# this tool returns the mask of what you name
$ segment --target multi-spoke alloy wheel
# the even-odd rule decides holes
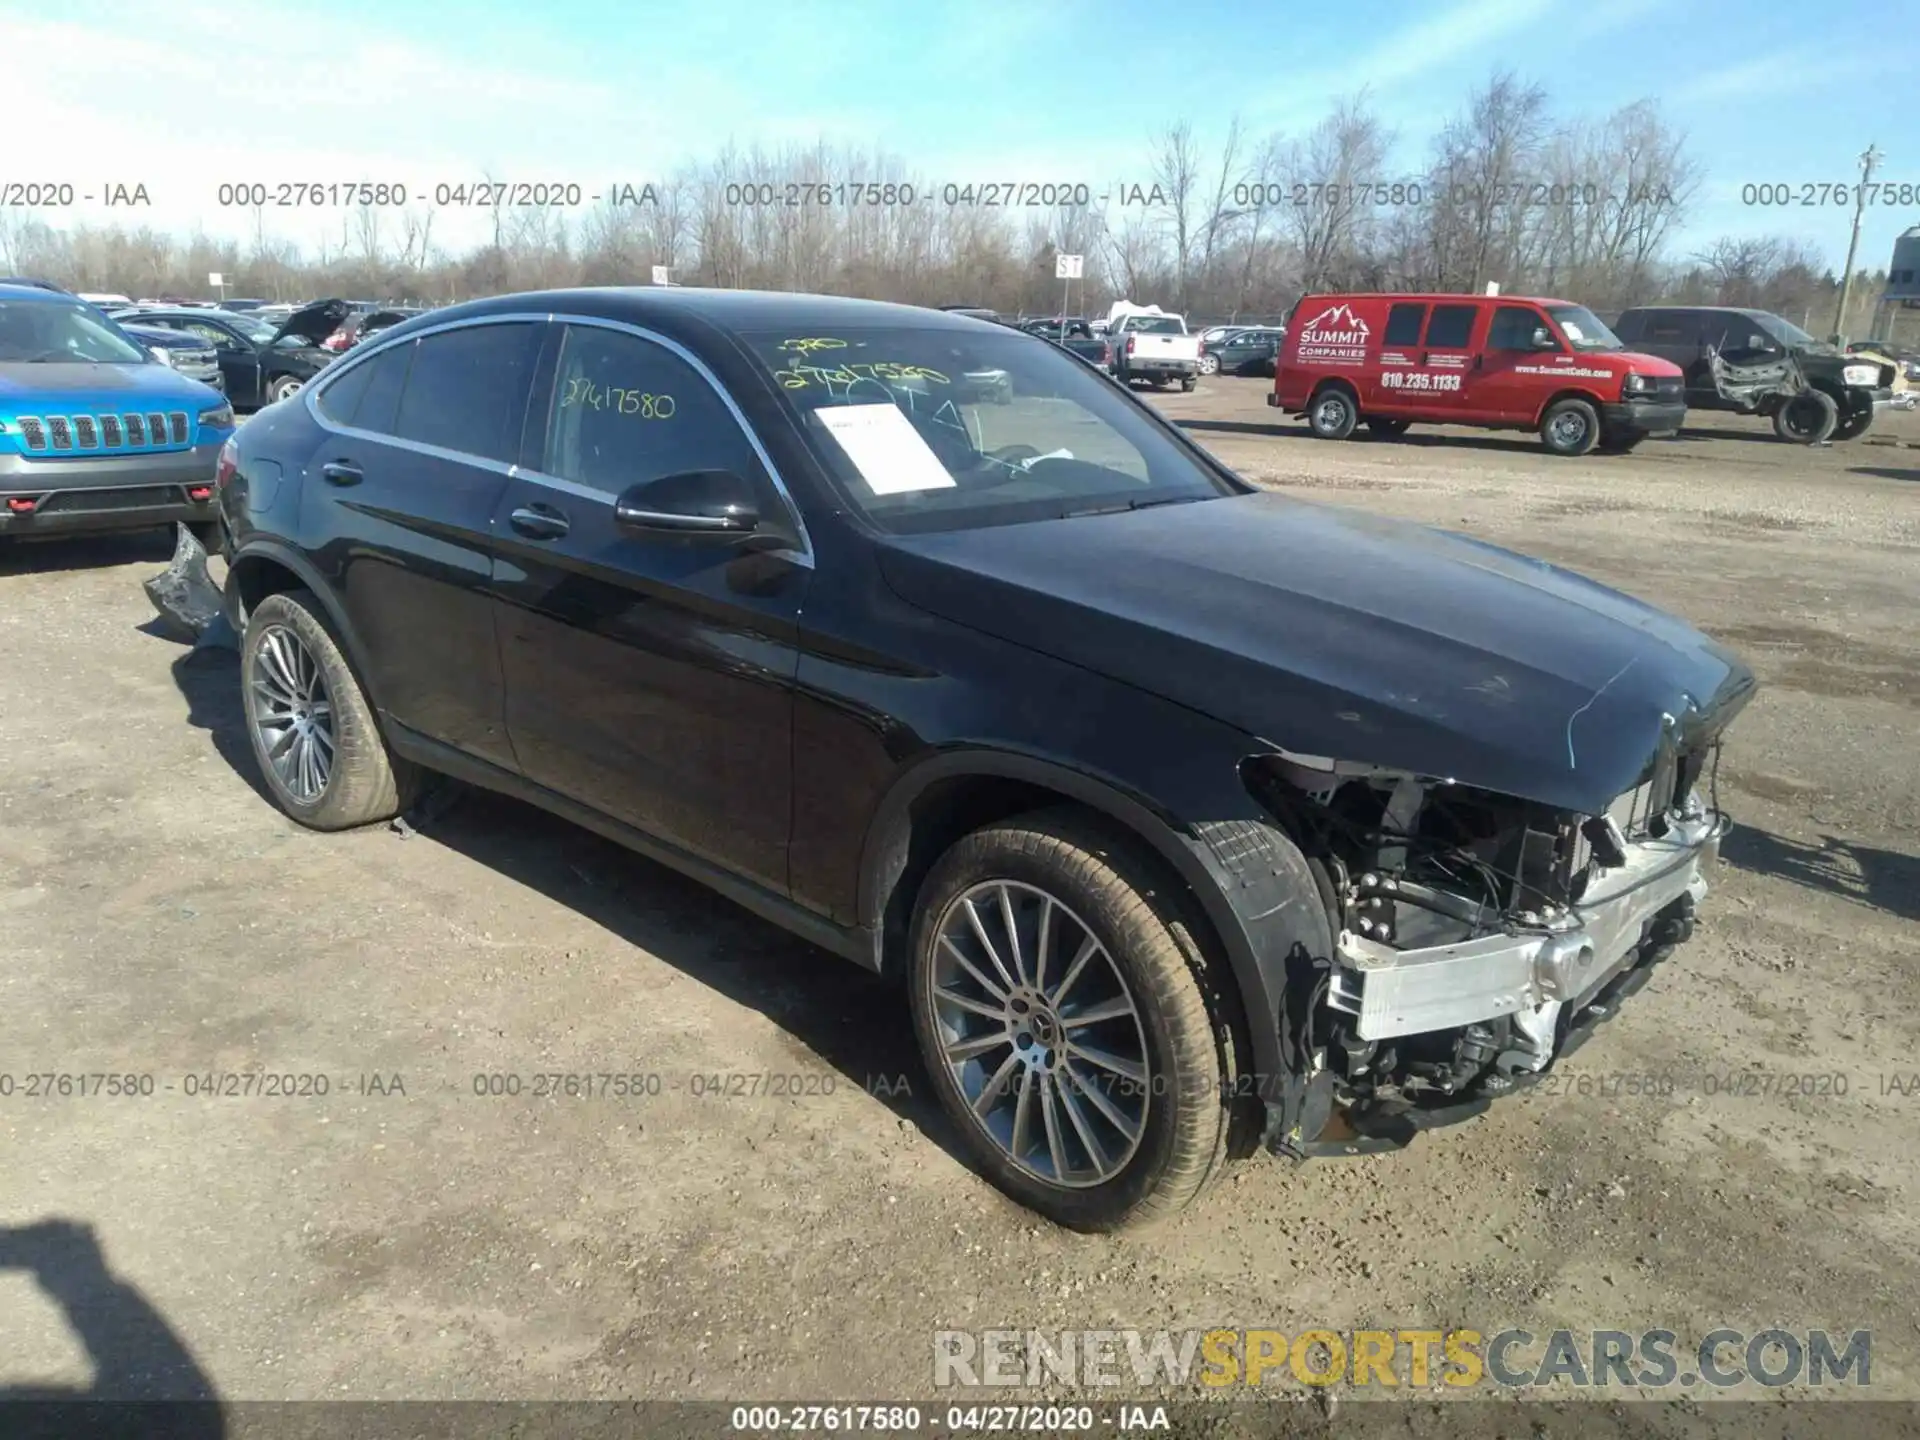
[[[1111,1230],[1171,1215],[1201,1192],[1227,1160],[1236,1062],[1231,1022],[1217,1017],[1202,983],[1211,968],[1198,947],[1192,898],[1141,843],[1086,812],[1059,808],[998,821],[960,838],[938,859],[918,888],[909,945],[908,978],[916,1034],[936,1092],[983,1173],[1015,1199],[1060,1223],[1084,1230]]]
[[[302,803],[315,804],[322,798],[331,777],[335,754],[332,702],[318,664],[297,635],[286,626],[267,626],[255,651],[248,681],[254,693],[254,724],[261,753],[289,794]]]
[[[1037,887],[1001,879],[975,885],[952,902],[939,923],[931,998],[946,1063],[981,1129],[1016,1165],[1044,1180],[1070,1187],[1109,1181],[1130,1161],[1141,1139],[1153,1079],[1139,1013],[1126,981],[1093,931],[1067,906]]]
[[[414,791],[418,772],[388,751],[371,706],[344,655],[319,601],[303,589],[266,595],[246,617],[241,646],[242,699],[254,752],[273,798],[294,820],[316,829],[337,830],[391,818]]]

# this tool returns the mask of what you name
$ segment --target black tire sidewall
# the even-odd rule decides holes
[[[397,795],[399,783],[372,715],[372,708],[312,597],[301,590],[271,594],[252,609],[240,644],[242,699],[249,741],[262,778],[277,805],[299,823],[322,831],[348,828],[381,817],[364,813],[373,790]],[[276,626],[293,632],[322,671],[333,720],[334,759],[326,788],[317,801],[304,802],[286,790],[266,756],[256,721],[257,700],[250,677],[265,633]]]
[[[1540,437],[1545,448],[1557,456],[1576,457],[1589,453],[1599,444],[1600,434],[1599,415],[1590,402],[1577,399],[1563,399],[1550,406],[1541,418]],[[1558,417],[1571,411],[1581,413],[1585,426],[1582,443],[1575,448],[1558,444],[1554,438],[1554,423]]]
[[[1349,392],[1337,386],[1319,392],[1309,400],[1308,421],[1310,430],[1319,438],[1340,440],[1350,437],[1359,422],[1357,405]],[[1345,418],[1335,426],[1322,426],[1320,418],[1321,407],[1330,400],[1337,400],[1345,409]]]
[[[1791,443],[1816,444],[1831,438],[1839,425],[1840,415],[1838,404],[1822,390],[1808,390],[1786,398],[1775,413],[1775,429],[1779,437]],[[1805,420],[1816,416],[1820,418],[1814,425],[1794,424],[1795,418]]]
[[[964,838],[933,868],[921,890],[910,936],[908,990],[916,1035],[936,1093],[982,1172],[1020,1203],[1070,1228],[1099,1231],[1124,1225],[1154,1190],[1176,1149],[1180,1116],[1176,1104],[1184,1088],[1192,1105],[1219,1106],[1219,1076],[1180,1075],[1175,1065],[1171,1020],[1158,1003],[1154,986],[1139,964],[1129,926],[1115,916],[1112,897],[1084,887],[1078,876],[1008,842],[1005,833],[989,830]],[[1052,1185],[1015,1166],[964,1114],[968,1106],[941,1055],[928,998],[931,954],[938,920],[958,895],[975,885],[994,878],[1022,882],[1047,891],[1090,926],[1120,970],[1141,1018],[1151,1075],[1145,1131],[1136,1152],[1118,1176],[1098,1186],[1077,1189]]]

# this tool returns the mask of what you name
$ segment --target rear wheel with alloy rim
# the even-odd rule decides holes
[[[282,375],[271,382],[268,392],[269,403],[276,403],[291,396],[301,390],[303,381],[291,375]]]
[[[273,798],[290,817],[314,829],[337,830],[391,818],[411,794],[414,770],[389,753],[371,708],[311,593],[298,590],[269,595],[250,613],[241,646],[243,703],[254,752]]]
[[[922,889],[914,925],[909,979],[916,1031],[936,1090],[987,1175],[1013,1197],[1062,1224],[1085,1230],[1115,1229],[1169,1215],[1195,1198],[1226,1162],[1233,1044],[1202,993],[1206,969],[1176,897],[1134,846],[1070,812],[1046,812],[992,825],[962,839],[937,863]]]

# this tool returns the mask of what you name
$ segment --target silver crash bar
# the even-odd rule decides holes
[[[1636,958],[1654,915],[1685,895],[1698,902],[1708,891],[1705,873],[1718,862],[1720,841],[1729,826],[1725,816],[1710,811],[1683,819],[1670,815],[1668,834],[1628,844],[1626,862],[1596,878],[1580,903],[1543,932],[1490,936],[1453,944],[1403,950],[1344,931],[1339,938],[1328,1004],[1335,1010],[1358,1017],[1355,1027],[1360,1039],[1375,1040],[1456,1028],[1499,1016],[1514,1015],[1523,1034],[1543,1039],[1562,1008],[1576,1011]],[[1548,1046],[1526,1068],[1540,1069],[1552,1056]]]

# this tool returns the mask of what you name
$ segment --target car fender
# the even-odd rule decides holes
[[[1026,782],[1060,793],[1113,821],[1149,846],[1190,888],[1221,943],[1247,1017],[1253,1074],[1262,1098],[1276,1099],[1282,1079],[1298,1068],[1283,1058],[1281,1006],[1313,961],[1332,955],[1333,933],[1310,870],[1298,848],[1246,797],[1238,815],[1195,823],[1182,821],[1119,782],[1020,751],[972,746],[941,751],[902,773],[877,807],[862,849],[858,914],[878,947],[883,941],[885,907],[906,864],[910,805],[935,782],[958,777],[992,777]]]
[[[315,596],[325,613],[334,634],[341,643],[354,674],[376,710],[380,709],[379,700],[370,687],[369,678],[371,671],[363,644],[328,584],[310,561],[277,540],[254,535],[235,548],[228,561],[229,584],[226,588],[226,617],[237,635],[245,636],[246,618],[237,586],[231,583],[232,578],[250,560],[269,561],[295,575],[306,590]]]

